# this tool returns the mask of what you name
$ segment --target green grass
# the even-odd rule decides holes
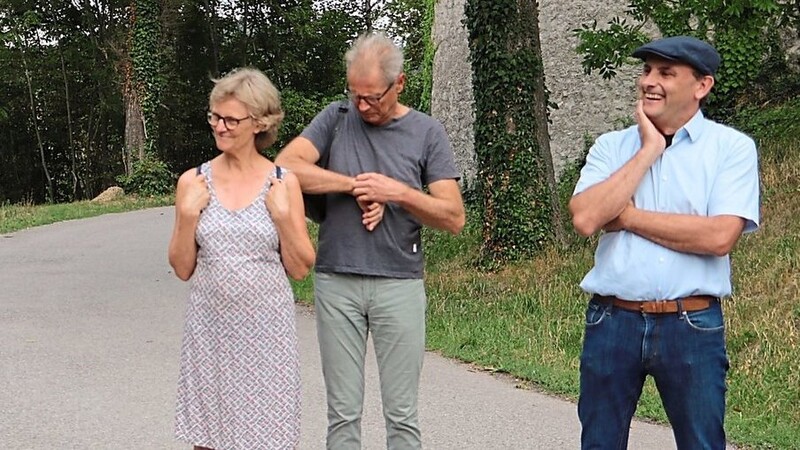
[[[70,203],[35,205],[20,205],[0,204],[0,234],[8,233],[36,226],[45,225],[61,221],[91,217],[109,213],[121,212],[153,207],[171,205],[174,201],[171,196],[159,197],[143,197],[126,196],[107,203],[85,201]]]

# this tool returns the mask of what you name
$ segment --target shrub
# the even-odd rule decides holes
[[[149,197],[164,195],[172,193],[176,179],[175,175],[171,172],[165,163],[154,156],[146,155],[145,157],[134,162],[131,173],[127,175],[122,175],[117,177],[117,181],[126,192]]]

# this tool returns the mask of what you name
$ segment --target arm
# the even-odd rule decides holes
[[[629,204],[619,216],[604,228],[608,231],[627,230],[665,247],[680,252],[706,255],[723,256],[729,254],[741,235],[745,225],[745,219],[732,215],[702,216],[646,211]]]
[[[305,277],[314,263],[315,257],[315,252],[309,236],[304,214],[303,202],[299,182],[296,176],[292,173],[286,173],[282,179],[271,178],[271,186],[266,198],[266,205],[274,222],[279,236],[281,260],[288,275],[295,280],[299,280]]]
[[[428,186],[429,194],[413,188],[401,182],[377,173],[367,173],[357,175],[353,194],[359,201],[385,203],[393,202],[399,205],[420,220],[424,225],[447,231],[453,234],[457,234],[463,229],[465,222],[465,212],[460,190],[457,182],[452,179],[446,179],[435,181]]]
[[[276,165],[287,168],[297,175],[303,192],[310,193],[324,193],[339,192],[352,194],[355,178],[324,169],[316,165],[320,157],[319,152],[311,141],[303,137],[297,137],[290,142],[280,153],[275,160]],[[363,212],[362,217],[362,222],[368,231],[372,231],[381,222],[386,205],[373,202],[359,201],[358,203]]]
[[[353,188],[354,178],[321,168],[315,164],[320,158],[319,152],[311,141],[303,137],[296,137],[279,153],[275,160],[276,165],[289,169],[296,175],[303,192],[310,193],[328,193],[339,192],[350,193]]]
[[[204,176],[192,169],[187,171],[179,178],[176,189],[175,218],[175,223],[169,246],[168,254],[169,262],[178,278],[184,281],[188,280],[192,275],[196,266],[197,246],[195,239],[195,234],[201,211],[207,206],[210,198]]]
[[[601,228],[619,215],[629,203],[642,179],[652,165],[664,151],[666,146],[665,139],[645,115],[642,109],[641,99],[637,104],[635,116],[638,122],[642,145],[632,158],[605,180],[590,187],[573,197],[569,203],[569,208],[576,231],[583,236],[589,236],[598,232]]]

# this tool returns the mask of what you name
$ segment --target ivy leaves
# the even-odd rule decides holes
[[[758,75],[770,50],[769,41],[781,27],[787,26],[793,17],[792,5],[774,0],[678,0],[667,2],[660,0],[631,0],[627,14],[635,23],[630,23],[618,17],[609,22],[605,28],[598,29],[596,21],[573,30],[580,42],[576,50],[583,55],[583,66],[585,73],[590,74],[596,69],[604,78],[613,78],[618,67],[633,61],[629,56],[635,48],[651,39],[641,29],[650,22],[665,36],[688,35],[709,41],[716,47],[722,58],[722,63],[716,77],[717,82],[709,100],[709,108],[712,112],[730,107]]]

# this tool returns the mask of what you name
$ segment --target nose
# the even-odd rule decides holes
[[[214,127],[214,129],[215,133],[219,134],[223,132],[227,131],[224,121],[221,117]]]
[[[357,101],[357,107],[360,112],[366,112],[369,108],[370,110],[370,105],[362,98],[358,98]]]
[[[655,80],[654,75],[652,72],[643,72],[640,76],[639,80],[641,85],[645,87],[649,86],[653,86],[655,84]]]

